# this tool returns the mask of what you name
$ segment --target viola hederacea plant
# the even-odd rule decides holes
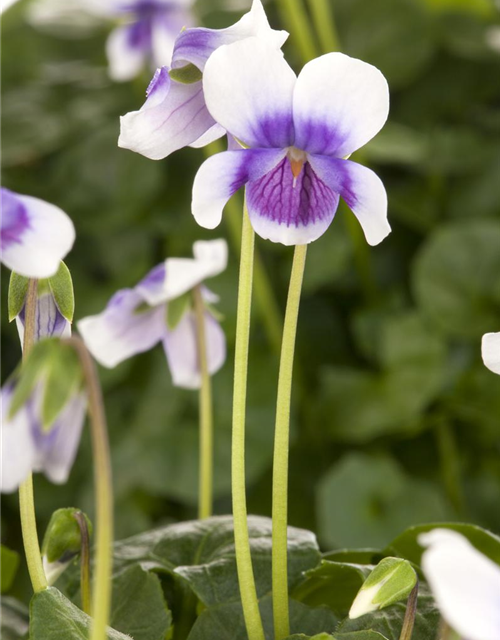
[[[386,307],[398,310],[402,298],[411,297],[406,290],[388,301],[382,290],[370,300],[369,312],[356,310],[356,329],[366,346],[361,355],[373,370],[360,380],[353,368],[334,379],[374,398],[370,412],[341,413],[357,437],[356,447],[373,449],[369,457],[359,451],[354,475],[347,464],[327,482],[337,484],[337,499],[327,502],[335,521],[333,544],[289,525],[289,468],[308,486],[310,469],[336,460],[348,443],[326,447],[318,460],[308,460],[310,443],[319,437],[315,429],[302,433],[298,452],[289,464],[291,418],[317,424],[316,408],[299,395],[292,404],[293,367],[330,401],[337,389],[326,390],[313,352],[295,365],[297,327],[308,251],[343,230],[360,270],[376,281],[381,272],[391,272],[395,257],[385,253],[392,222],[409,215],[405,203],[391,209],[391,179],[382,181],[369,165],[376,155],[359,151],[382,131],[389,115],[389,84],[381,69],[339,51],[332,6],[326,0],[310,0],[309,12],[299,0],[286,0],[279,6],[288,31],[273,28],[259,0],[232,26],[218,30],[196,25],[191,0],[86,0],[86,8],[120,20],[107,42],[111,78],[128,81],[151,67],[158,67],[147,89],[145,104],[121,118],[118,146],[159,161],[186,147],[207,147],[192,180],[192,202],[181,202],[176,193],[178,175],[187,173],[181,154],[156,175],[166,180],[177,218],[164,212],[155,194],[139,208],[145,238],[154,217],[154,249],[146,262],[114,252],[116,237],[102,238],[96,262],[86,234],[93,220],[77,221],[89,280],[75,285],[94,293],[112,265],[121,284],[105,307],[95,300],[81,312],[75,303],[69,253],[76,238],[71,218],[54,204],[2,188],[1,261],[10,270],[8,320],[17,322],[20,362],[2,386],[1,488],[3,493],[19,492],[20,521],[26,561],[34,593],[29,610],[29,626],[20,624],[5,637],[19,638],[29,632],[30,640],[500,640],[500,537],[476,525],[454,521],[417,523],[413,513],[423,501],[433,502],[422,482],[382,463],[372,486],[359,460],[383,461],[388,447],[383,437],[365,441],[357,421],[377,420],[381,402],[393,402],[391,382],[398,382],[396,421],[408,422],[433,465],[443,457],[443,480],[455,501],[456,514],[467,520],[451,428],[463,429],[462,419],[473,409],[450,394],[451,379],[463,381],[466,361],[475,361],[477,380],[497,379],[482,368],[477,342],[474,351],[452,345],[447,353],[438,336],[425,334],[427,318],[417,319],[422,333],[417,349],[408,344],[416,322],[403,323],[403,328],[379,340]],[[280,319],[281,349],[278,369],[270,347],[261,387],[254,389],[254,344],[273,341],[251,330],[252,301],[258,295],[265,315],[267,305],[285,309]],[[428,403],[428,420],[411,421],[401,395],[414,365],[428,359],[448,395]],[[147,399],[138,413],[141,424],[140,443],[128,433],[124,413],[136,412],[131,399],[111,412],[114,430],[110,442],[97,364],[114,371],[104,373],[111,398],[118,387],[134,384]],[[218,302],[228,311],[231,289],[236,290],[230,252],[225,239],[207,234],[220,225],[226,205],[244,187],[241,227],[232,223],[234,246],[240,253],[236,309],[222,318]],[[326,358],[333,358],[331,344],[355,340],[344,327],[344,299],[352,294],[348,273],[335,310],[313,306],[306,328],[315,330],[316,314],[339,317],[332,324],[336,334],[307,344],[325,344]],[[85,505],[56,504],[40,549],[33,480],[45,475],[43,502],[71,495]],[[283,295],[276,298],[256,248],[257,241],[270,266],[277,256],[292,263],[286,304]],[[165,511],[165,479],[175,477],[177,496],[194,484],[197,489],[188,509],[198,508],[196,520],[184,521],[181,510]],[[165,369],[153,367],[133,382],[123,362],[162,345]],[[376,512],[386,524],[376,544],[349,549],[341,533],[364,540],[364,523]],[[260,421],[268,434],[273,430],[258,393],[276,390],[273,450],[268,439],[252,440],[250,431]],[[260,473],[251,508],[262,495],[272,518],[248,515],[247,464]],[[500,333],[485,334],[482,341],[482,362],[500,375]],[[87,484],[85,421],[88,419],[95,486],[92,503],[87,491],[72,495],[72,482]],[[360,531],[352,530],[341,497],[352,489]],[[445,281],[447,304],[469,288],[454,275]],[[250,459],[258,445],[272,460],[272,477]],[[169,452],[150,435],[147,422],[161,420]],[[231,499],[216,488],[218,465],[229,473]],[[188,225],[201,237],[192,246],[192,256],[179,248]],[[134,536],[114,542],[114,514]],[[378,158],[386,155],[397,125],[382,134]],[[461,407],[456,426],[443,417],[454,400]],[[106,164],[103,191],[122,174]],[[122,514],[123,501],[132,493],[135,518]],[[231,451],[224,449],[224,419],[231,423]],[[78,217],[78,200],[67,183],[68,200]],[[193,401],[199,403],[197,433],[184,426],[195,423]],[[149,494],[149,454],[157,492]],[[106,218],[106,200],[89,192]],[[224,369],[233,375],[233,395],[228,394]],[[177,413],[156,414],[159,407],[181,406]],[[406,111],[395,87],[395,113]],[[135,101],[133,85],[117,87]],[[227,151],[212,142],[227,135]],[[195,456],[166,455],[180,450],[196,451]],[[154,520],[160,525],[142,532],[144,521]],[[308,505],[294,504],[293,520]],[[406,160],[421,146],[408,144]],[[60,494],[46,488],[69,483]],[[123,214],[124,234],[130,232],[129,218]],[[234,366],[226,361],[234,343]],[[394,529],[393,539],[384,539],[384,531]],[[397,440],[404,457],[406,439]],[[129,487],[128,472],[138,479]]]

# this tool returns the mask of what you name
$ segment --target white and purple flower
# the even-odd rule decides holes
[[[319,238],[332,223],[341,195],[358,218],[368,243],[376,246],[391,232],[387,217],[387,195],[382,182],[374,172],[346,158],[376,135],[387,119],[389,107],[388,85],[382,73],[371,65],[339,53],[326,54],[308,63],[297,77],[277,49],[256,38],[249,39],[219,48],[208,60],[203,75],[204,94],[208,110],[214,119],[246,148],[226,151],[211,157],[200,168],[194,182],[192,210],[196,220],[202,227],[213,228],[219,225],[225,203],[245,183],[248,211],[253,228],[261,237],[287,245],[306,244]]]
[[[59,208],[40,199],[15,193],[5,188],[1,188],[1,208],[2,212],[0,234],[1,262],[14,272],[29,278],[46,278],[54,275],[57,271],[61,261],[70,250],[74,242],[75,232],[73,224],[68,216]]]
[[[70,396],[54,422],[48,430],[43,427],[41,416],[41,409],[44,393],[44,381],[39,381],[27,400],[14,416],[10,416],[11,403],[16,385],[8,382],[1,391],[2,416],[1,451],[1,492],[8,493],[15,491],[31,472],[42,472],[53,482],[59,484],[66,482],[76,455],[84,422],[87,402],[85,394],[80,390],[76,390]]]
[[[121,129],[118,143],[120,147],[131,149],[151,159],[160,159],[185,146],[203,146],[222,136],[225,132],[208,111],[205,101],[202,77],[208,59],[219,47],[251,37],[256,37],[278,51],[288,36],[287,32],[272,30],[269,24],[261,0],[253,0],[251,10],[235,24],[225,29],[190,28],[183,31],[176,39],[170,70],[166,65],[158,69],[148,88],[146,101],[139,111],[130,112],[121,118]]]
[[[495,333],[488,333],[483,336],[482,341],[482,356],[485,366],[493,372],[500,375],[500,332]]]
[[[202,295],[207,303],[215,302],[218,298],[201,284],[207,279],[217,275],[225,269],[227,264],[227,246],[224,240],[195,242],[193,248],[194,259],[180,258],[170,258],[156,267],[132,289],[122,289],[112,297],[104,311],[100,314],[82,319],[78,323],[78,328],[89,350],[97,361],[105,367],[111,368],[133,355],[147,351],[162,341],[174,384],[180,387],[194,389],[201,385],[195,314],[192,308],[190,294],[195,287],[202,286]],[[225,361],[226,349],[225,334],[208,306],[205,310],[205,328],[207,348],[208,368],[211,375],[219,370]],[[176,305],[174,322],[169,322],[174,306]]]
[[[194,0],[115,0],[112,6],[113,12],[128,19],[127,23],[116,28],[109,36],[106,47],[111,78],[116,81],[126,81],[135,77],[147,66],[151,69],[165,65],[170,65],[175,41],[182,29],[193,25],[193,18],[190,10]]]
[[[55,337],[64,338],[71,336],[71,322],[61,313],[52,293],[47,291],[38,296],[35,317],[35,334],[34,338],[35,342],[45,338]],[[24,339],[25,317],[25,305],[16,317],[16,323],[20,340],[22,346]]]
[[[500,566],[477,550],[465,537],[454,531],[446,529],[435,529],[419,536],[419,543],[426,548],[422,557],[422,568],[442,616],[448,624],[453,629],[463,638],[469,640],[498,640],[500,636]]]

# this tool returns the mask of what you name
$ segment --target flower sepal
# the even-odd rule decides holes
[[[386,557],[374,569],[367,578],[355,598],[349,612],[349,618],[354,619],[373,611],[382,609],[407,598],[417,583],[417,574],[409,561],[393,557]]]
[[[12,271],[9,283],[8,298],[8,308],[9,322],[12,322],[21,312],[24,306],[28,289],[29,278]]]
[[[184,315],[187,312],[192,308],[192,292],[187,292],[182,295],[168,302],[166,310],[166,320],[168,329],[172,331],[178,326]]]
[[[202,71],[195,65],[191,63],[177,68],[173,68],[169,70],[169,74],[171,79],[177,82],[184,84],[192,84],[201,81],[203,76]]]
[[[71,323],[73,319],[75,305],[73,284],[71,274],[65,263],[61,261],[59,268],[55,275],[47,279],[50,291],[62,316]]]

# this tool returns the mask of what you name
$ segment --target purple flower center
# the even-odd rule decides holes
[[[12,244],[20,244],[24,233],[31,227],[28,213],[26,208],[14,193],[4,188],[1,191],[1,204],[2,212],[0,232],[0,238],[2,251]]]

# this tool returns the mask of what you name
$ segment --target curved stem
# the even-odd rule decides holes
[[[293,366],[296,334],[301,291],[307,250],[307,245],[297,245],[295,249],[284,324],[278,385],[273,467],[272,518],[272,585],[275,640],[282,640],[290,635],[288,595],[287,548],[288,483],[289,429]]]
[[[339,39],[334,20],[332,3],[333,5],[333,0],[308,0],[314,26],[318,36],[321,47],[323,53],[327,53],[340,50]]]
[[[317,49],[316,44],[309,22],[308,16],[301,0],[282,0],[279,4],[281,10],[282,18],[286,28],[289,30],[296,42],[302,58],[307,62],[317,56]]]
[[[251,309],[254,247],[254,234],[245,204],[243,218],[236,332],[232,432],[232,499],[236,558],[239,586],[246,628],[249,640],[264,640],[264,633],[258,603],[251,557],[247,518],[245,474],[245,423],[247,378]]]
[[[111,581],[112,559],[113,525],[113,507],[111,465],[106,421],[100,385],[94,363],[82,340],[76,337],[65,339],[65,342],[73,346],[78,354],[81,363],[89,400],[89,409],[94,469],[95,496],[96,508],[96,544],[94,582],[92,608],[94,618],[91,636],[91,640],[107,640],[106,628],[109,620],[111,600]]]
[[[34,593],[40,592],[48,586],[43,567],[36,525],[36,519],[33,488],[33,478],[31,472],[19,488],[19,498],[22,533],[24,547],[28,569]],[[37,279],[29,279],[25,305],[25,323],[23,345],[23,361],[27,357],[35,341],[35,329],[38,283]]]
[[[198,355],[201,378],[201,382],[199,402],[200,427],[199,482],[199,518],[203,519],[212,516],[213,498],[213,415],[212,402],[211,379],[208,369],[206,336],[205,327],[205,307],[200,286],[197,286],[193,291],[194,308],[195,312],[197,336]]]
[[[418,596],[419,584],[417,579],[417,583],[409,595],[401,632],[399,640],[411,640],[413,632],[418,601]]]
[[[89,615],[91,614],[91,599],[90,576],[90,538],[87,520],[81,511],[78,511],[73,515],[79,527],[81,539],[80,562],[81,569],[80,578],[81,592],[82,610]]]

